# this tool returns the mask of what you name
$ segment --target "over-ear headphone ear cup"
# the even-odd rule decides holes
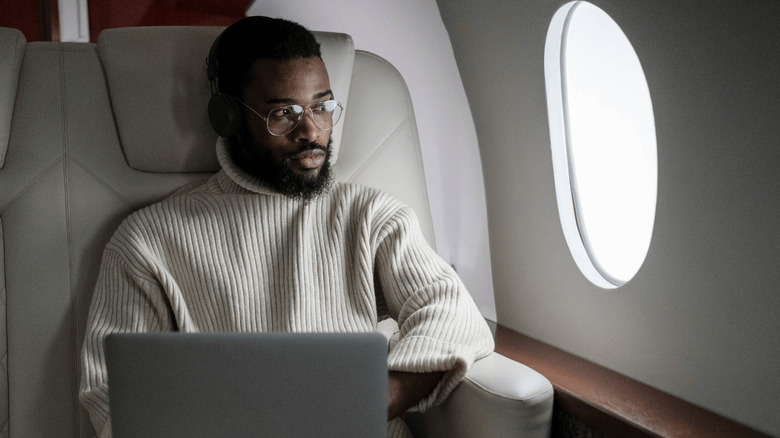
[[[222,137],[229,137],[239,132],[243,123],[243,110],[236,99],[229,95],[221,93],[216,93],[210,99],[208,105],[208,112],[209,120],[215,132]]]

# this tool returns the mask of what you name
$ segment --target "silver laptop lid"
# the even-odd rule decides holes
[[[188,437],[384,437],[386,432],[387,396],[386,339],[378,333],[344,334],[184,334],[180,333],[144,334],[110,334],[105,342],[113,438]]]

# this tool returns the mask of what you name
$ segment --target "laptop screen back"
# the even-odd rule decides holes
[[[387,396],[386,339],[377,333],[345,334],[245,334],[136,334],[110,334],[106,341],[106,349],[113,438],[150,437],[351,437],[383,437],[386,432]]]

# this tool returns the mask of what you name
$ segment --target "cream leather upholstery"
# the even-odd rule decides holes
[[[19,73],[26,44],[24,36],[18,31],[14,29],[0,28],[0,168],[2,168],[8,145],[13,109],[17,90]]]
[[[210,89],[205,79],[205,59],[212,40],[222,29],[209,27],[119,28],[104,32],[97,43],[26,43],[18,31],[0,28],[0,293],[4,295],[6,324],[0,324],[0,353],[7,351],[0,376],[0,427],[0,437],[93,437],[88,417],[78,402],[79,362],[87,311],[103,248],[118,223],[133,210],[158,200],[186,184],[197,184],[217,169],[214,148],[216,137],[205,118]],[[427,238],[434,241],[414,116],[408,91],[398,71],[378,56],[354,50],[349,35],[319,33],[336,98],[347,103],[338,146],[337,178],[378,187],[395,195],[417,210]],[[548,381],[530,369],[497,355],[478,361],[468,379],[444,406],[411,421],[428,436],[544,436],[549,433],[553,391]]]

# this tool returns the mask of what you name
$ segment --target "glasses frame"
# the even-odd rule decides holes
[[[331,99],[315,102],[308,106],[293,104],[277,107],[269,111],[267,117],[262,115],[250,106],[241,100],[237,99],[240,103],[266,122],[266,130],[273,136],[284,136],[295,130],[302,120],[304,115],[307,111],[315,127],[321,130],[326,131],[332,130],[340,120],[343,113],[344,107],[338,100]],[[271,131],[269,124],[271,118],[271,114],[277,111],[291,107],[297,107],[302,108],[301,112],[296,114],[297,118],[296,122],[292,125],[290,129],[285,132],[277,134]],[[338,117],[329,128],[323,128],[317,125],[317,123],[314,118],[312,107],[327,102],[334,102],[341,110]]]

